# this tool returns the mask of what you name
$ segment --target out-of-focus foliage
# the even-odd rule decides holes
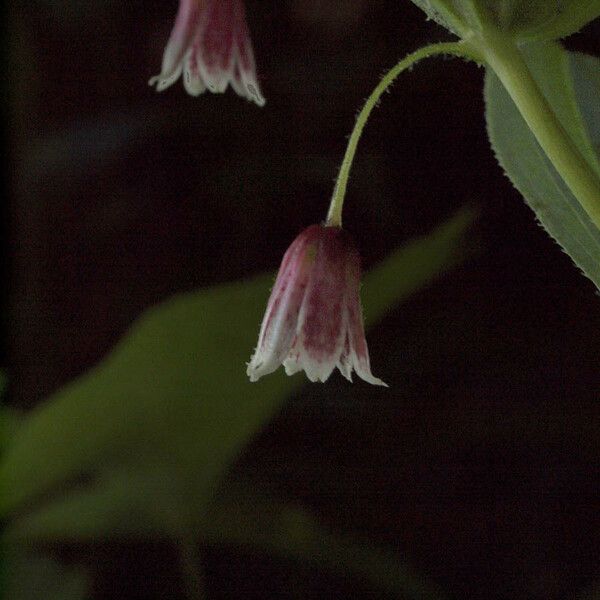
[[[506,91],[492,70],[488,68],[485,86],[486,112],[489,136],[498,160],[513,183],[522,194],[544,227],[562,246],[580,268],[600,289],[600,233],[547,158]],[[525,55],[531,71],[558,119],[574,143],[593,169],[600,174],[598,159],[594,147],[600,137],[600,122],[597,115],[597,104],[600,91],[600,60],[566,52],[555,42],[529,47]]]
[[[461,37],[467,37],[470,32],[484,33],[489,29],[495,29],[516,40],[552,40],[567,36],[577,31],[600,15],[600,0],[594,0],[417,0],[412,0],[431,18]]]
[[[595,57],[570,51],[567,55],[569,62],[569,72],[571,76],[579,108],[596,158],[600,157],[600,112],[597,100],[600,96],[600,60]]]
[[[19,422],[19,413],[15,409],[2,405],[0,405],[0,452],[2,452],[12,438]],[[0,371],[0,403],[1,403],[5,395],[8,382],[8,378],[5,371]]]
[[[209,541],[234,535],[227,515],[207,517],[218,481],[240,450],[274,414],[303,379],[276,374],[252,386],[245,377],[244,361],[250,354],[272,277],[268,275],[175,298],[148,312],[102,364],[49,399],[22,424],[4,456],[0,470],[3,515],[22,512],[9,528],[9,540],[17,544],[73,539],[82,540],[139,537],[182,539],[205,532]],[[428,236],[408,244],[367,275],[363,290],[367,324],[375,322],[390,308],[463,258],[463,237],[472,219],[471,211],[463,211]],[[298,544],[277,526],[264,538],[256,538],[256,544],[288,551],[300,558],[312,555],[311,545]],[[370,573],[370,566],[363,559],[368,550],[341,543],[348,550],[338,559],[324,553],[318,561],[342,561],[338,568]],[[256,514],[234,533],[253,541]],[[389,585],[405,587],[406,574],[401,571],[387,578]],[[314,541],[318,529],[311,524],[303,535]],[[432,597],[429,592],[416,590],[411,597]],[[371,578],[380,569],[372,559]],[[256,513],[256,501],[247,504]]]
[[[19,412],[8,407],[2,406],[0,409],[0,452],[4,450],[8,445],[16,430],[19,422]]]
[[[158,514],[161,495],[179,497],[194,513],[193,521],[201,514],[219,476],[241,448],[276,411],[286,397],[303,381],[301,377],[288,378],[279,373],[251,387],[245,376],[244,361],[250,354],[272,277],[268,275],[253,280],[222,286],[178,297],[148,312],[102,364],[52,397],[23,423],[3,459],[0,469],[1,509],[5,516],[44,493],[51,496],[52,489],[73,480],[74,487],[66,496],[73,498],[75,493],[88,494],[92,488],[114,488],[109,497],[118,498],[119,480],[123,482],[122,494],[140,496],[133,512],[139,518],[147,517],[147,528],[172,533],[165,514]],[[392,305],[414,292],[456,261],[461,239],[472,217],[464,211],[426,238],[411,243],[365,277],[364,294],[367,323],[373,323]],[[99,534],[107,527],[115,534],[139,531],[140,523],[126,512],[110,511],[114,522],[94,521]],[[66,510],[64,528],[85,526],[81,522],[68,525],[69,514]],[[94,480],[91,486],[81,489],[78,483],[83,478]],[[146,502],[153,489],[154,502]],[[132,477],[139,479],[134,487]]]

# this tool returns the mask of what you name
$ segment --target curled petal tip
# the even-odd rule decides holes
[[[255,103],[257,106],[261,107],[265,106],[266,102],[259,89],[258,84],[254,85],[249,82],[246,86],[247,94],[238,94],[244,96],[249,100]]]
[[[384,387],[388,388],[390,386],[380,379],[369,374],[362,374],[357,372],[357,373],[361,379],[373,385]]]

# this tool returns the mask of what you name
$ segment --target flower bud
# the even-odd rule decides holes
[[[359,295],[360,277],[360,256],[350,236],[342,228],[318,225],[313,225],[304,230],[294,241],[285,254],[271,294],[261,328],[257,347],[246,371],[252,382],[274,371],[283,363],[288,376],[303,370],[311,381],[326,381],[336,366],[350,382],[353,369],[363,380],[376,385],[387,385],[371,374],[368,351],[365,336]]]
[[[256,78],[255,65],[251,39],[246,21],[243,0],[180,0],[179,11],[168,43],[164,52],[160,75],[150,78],[149,85],[156,85],[157,91],[162,91],[172,85],[183,72],[183,81],[186,91],[194,97],[208,90],[214,93],[223,93],[230,83],[237,94],[255,102],[262,107],[265,103]]]

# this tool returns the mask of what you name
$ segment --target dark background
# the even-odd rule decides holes
[[[367,268],[412,236],[424,234],[467,202],[480,208],[475,257],[397,309],[368,334],[374,373],[391,385],[384,393],[359,383],[350,388],[337,375],[325,386],[307,385],[238,461],[239,474],[259,474],[281,497],[304,505],[335,530],[364,536],[396,551],[451,598],[577,599],[600,578],[598,357],[600,353],[600,297],[555,243],[547,237],[495,161],[486,139],[482,95],[483,70],[457,60],[434,59],[401,76],[372,118],[359,147],[346,201],[345,226],[356,237]],[[173,294],[274,269],[290,241],[305,226],[322,220],[356,112],[383,72],[412,49],[447,36],[407,0],[246,0],[246,5],[266,106],[262,110],[232,94],[188,98],[180,82],[158,96],[146,83],[157,72],[176,9],[176,1],[39,1],[12,3],[8,12],[9,190],[6,246],[8,271],[6,360],[10,375],[9,403],[26,410],[102,358],[143,310]],[[359,582],[335,578],[315,570],[233,548],[204,554],[211,598],[375,598],[381,593]],[[179,580],[172,549],[159,544],[121,545],[63,548],[67,556],[93,566],[95,599],[176,597]],[[600,54],[600,28],[593,24],[566,42],[570,48]]]

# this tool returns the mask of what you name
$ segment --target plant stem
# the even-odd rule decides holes
[[[558,172],[596,226],[600,229],[600,179],[575,145],[540,90],[517,46],[502,37],[488,34],[478,46],[488,64],[494,71],[511,97],[539,144]]]
[[[432,56],[442,54],[453,55],[480,61],[481,57],[477,50],[472,46],[464,42],[453,42],[449,43],[439,43],[426,46],[408,55],[389,71],[384,76],[368,98],[358,116],[347,147],[334,190],[327,217],[326,225],[341,227],[342,223],[342,212],[344,199],[351,167],[362,132],[369,117],[382,95],[389,87],[400,73],[409,68],[422,59]]]

